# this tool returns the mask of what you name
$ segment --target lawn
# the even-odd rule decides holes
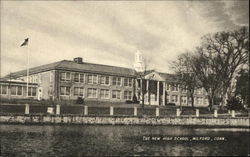
[[[25,109],[25,105],[23,104],[1,104],[0,107],[0,114],[24,114]],[[91,115],[102,116],[106,115],[110,115],[110,106],[96,105],[91,105],[93,106],[88,105],[88,114]],[[114,115],[134,116],[134,107],[131,103],[127,106],[121,105],[117,105],[112,104],[112,105],[114,109]],[[84,106],[86,105],[61,105],[60,108],[60,113],[63,114],[84,114]],[[30,114],[46,114],[48,109],[48,107],[53,107],[55,112],[55,105],[41,105],[35,104],[37,105],[30,105]],[[144,109],[140,106],[137,103],[137,115],[140,116],[140,115],[155,116],[156,114],[156,106],[145,106]],[[160,116],[175,116],[177,107],[168,107],[167,106],[159,108],[159,112]],[[183,107],[182,110],[181,115],[184,116],[195,116],[196,112],[195,110],[191,108]],[[209,112],[206,108],[201,108],[199,109],[200,113],[200,116],[204,115],[209,116],[213,116],[213,112]]]

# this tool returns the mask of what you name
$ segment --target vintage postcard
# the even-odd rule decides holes
[[[0,0],[1,18],[0,28],[1,32],[0,85],[0,157],[22,156],[27,157],[34,156],[147,156],[250,156],[249,143],[249,113],[250,109],[249,100],[249,0],[177,0],[120,0],[116,1],[93,0]]]

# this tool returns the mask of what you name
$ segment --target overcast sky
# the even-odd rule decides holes
[[[249,6],[248,1],[155,1],[117,1],[42,1],[1,1],[1,76],[26,68],[27,60],[27,51],[30,51],[30,67],[32,67],[59,61],[64,59],[71,60],[75,57],[82,57],[85,62],[104,64],[127,67],[133,68],[135,51],[139,49],[145,58],[151,58],[150,67],[162,72],[171,72],[168,67],[168,63],[176,58],[177,55],[187,50],[191,50],[199,44],[201,36],[206,34],[224,30],[232,30],[242,26],[248,25]],[[29,36],[30,40],[28,47],[19,47],[23,40]]]

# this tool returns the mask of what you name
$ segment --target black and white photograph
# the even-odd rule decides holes
[[[113,0],[0,0],[0,153],[0,157],[38,157],[133,156],[250,156],[250,135],[249,68],[249,0]]]

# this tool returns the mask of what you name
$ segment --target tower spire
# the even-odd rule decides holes
[[[144,68],[144,65],[142,53],[138,50],[137,50],[135,54],[135,56],[134,69],[138,72],[143,72]]]

